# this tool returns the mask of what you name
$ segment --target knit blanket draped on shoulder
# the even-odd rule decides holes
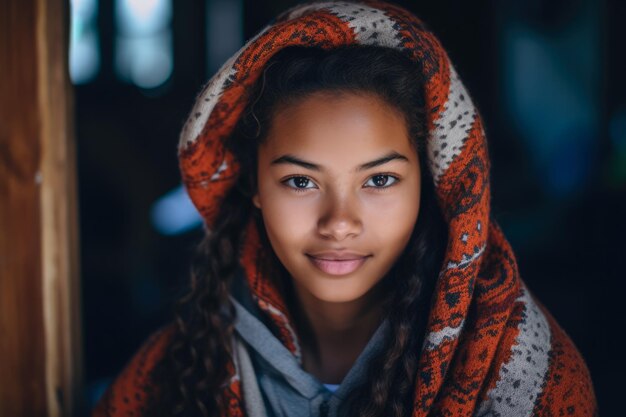
[[[413,417],[486,415],[501,416],[589,416],[597,414],[593,389],[586,365],[572,342],[543,306],[536,301],[520,277],[515,256],[501,229],[490,215],[490,167],[486,138],[480,115],[438,39],[416,16],[395,5],[376,1],[308,3],[296,6],[280,15],[264,28],[225,63],[200,93],[180,138],[179,157],[183,180],[193,202],[209,227],[214,223],[219,205],[237,177],[238,163],[224,145],[246,105],[244,91],[255,83],[269,58],[283,48],[295,45],[329,48],[352,44],[379,45],[402,50],[415,61],[415,70],[423,73],[428,134],[426,151],[438,201],[448,227],[449,238],[444,259],[435,288],[424,343],[420,351],[413,412]],[[279,330],[280,341],[298,358],[301,352],[285,302],[270,280],[257,270],[258,258],[263,255],[257,228],[252,221],[247,229],[241,259],[254,300]],[[143,348],[109,391],[99,408],[99,415],[140,415],[145,399],[151,393],[147,369],[163,354],[165,343],[154,339]],[[231,363],[232,377],[225,393],[230,403],[225,415],[246,415],[237,367]],[[168,335],[162,332],[157,338],[164,339]]]

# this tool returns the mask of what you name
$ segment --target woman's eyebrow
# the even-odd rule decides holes
[[[399,160],[405,162],[409,162],[409,159],[403,155],[394,151],[382,157],[372,161],[366,163],[361,165],[357,170],[360,171],[367,170],[379,166],[389,162],[393,160]]]
[[[275,159],[271,163],[271,165],[286,164],[293,164],[315,171],[324,171],[321,165],[306,161],[289,154],[285,154]],[[409,162],[408,158],[397,152],[393,151],[384,156],[358,166],[357,171],[364,171],[384,164],[394,160],[398,160],[406,162]]]
[[[292,164],[304,167],[304,168],[316,171],[322,171],[322,168],[318,165],[311,162],[308,162],[289,154],[287,154],[275,159],[271,163],[271,165],[286,164]]]

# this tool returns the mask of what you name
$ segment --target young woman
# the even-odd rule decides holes
[[[193,266],[190,293],[182,300],[175,322],[151,337],[109,389],[96,410],[95,416],[347,416],[594,415],[598,412],[588,371],[576,348],[547,311],[532,296],[520,278],[512,250],[489,212],[489,164],[486,140],[479,115],[439,42],[415,16],[392,4],[371,1],[310,3],[288,10],[247,43],[209,83],[200,95],[182,133],[179,151],[183,182],[205,221],[206,233]]]

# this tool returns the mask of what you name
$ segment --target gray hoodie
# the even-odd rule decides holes
[[[236,310],[235,334],[233,342],[234,348],[234,359],[239,369],[246,411],[248,417],[337,417],[339,407],[350,391],[363,383],[367,375],[367,365],[373,356],[382,349],[389,330],[388,321],[383,321],[371,338],[336,391],[332,392],[321,383],[317,378],[303,370],[297,359],[270,330],[263,322],[263,318],[243,279],[239,276],[235,280],[231,294],[231,298]]]

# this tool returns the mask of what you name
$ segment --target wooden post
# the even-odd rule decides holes
[[[78,251],[75,154],[71,106],[72,95],[67,66],[69,7],[64,0],[0,0],[0,416],[71,416],[77,408],[81,378],[80,293],[78,274]]]

